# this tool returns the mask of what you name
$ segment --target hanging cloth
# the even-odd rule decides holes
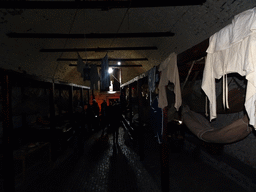
[[[86,64],[83,70],[83,72],[84,76],[83,74],[84,81],[89,80],[90,80],[90,70],[91,70],[89,66],[89,65]]]
[[[159,102],[158,106],[163,109],[165,107],[168,105],[167,99],[165,86],[168,85],[168,81],[169,81],[174,84],[175,101],[175,105],[174,106],[178,112],[180,106],[181,106],[182,101],[181,94],[179,76],[177,64],[177,54],[175,53],[171,53],[169,57],[160,65],[159,70],[160,72],[161,70],[161,75],[159,85]]]
[[[158,107],[158,102],[159,100],[158,95],[153,101],[151,106],[150,109],[150,124],[154,132],[155,137],[156,137],[159,144],[161,144],[163,141],[162,137],[163,133],[163,109],[162,109]]]
[[[107,55],[102,59],[101,66],[101,90],[108,90],[110,85],[110,76],[108,72],[108,57]]]
[[[91,87],[89,87],[93,90],[96,90],[94,89],[98,90],[98,82],[100,79],[98,74],[97,65],[93,64],[92,63],[90,73]]]
[[[155,66],[149,70],[148,77],[148,83],[150,98],[150,105],[152,102],[151,93],[155,91],[155,82],[156,84],[155,78],[156,70],[156,66]]]
[[[79,54],[78,52],[77,70],[80,74],[81,72],[81,78],[82,76],[84,81],[89,80],[90,80],[90,69],[89,65],[84,63],[82,60],[82,59]]]
[[[156,70],[156,66],[155,66],[149,70],[148,77],[148,83],[149,91],[152,92],[155,90],[155,78]]]
[[[211,120],[217,117],[216,108],[215,79],[219,79],[223,76],[223,105],[228,108],[228,96],[227,73],[238,73],[242,76],[246,76],[247,81],[248,79],[245,103],[245,107],[250,120],[249,123],[255,127],[256,125],[255,111],[256,103],[256,53],[256,13],[255,15],[256,8],[254,8],[243,12],[235,16],[232,23],[210,37],[209,44],[207,51],[207,58],[203,75],[202,88],[209,99],[210,119]]]
[[[84,75],[84,71],[83,70],[85,66],[85,64],[82,60],[82,59],[79,54],[78,52],[78,54],[77,69],[77,70],[81,75],[81,77],[85,77],[82,75]]]

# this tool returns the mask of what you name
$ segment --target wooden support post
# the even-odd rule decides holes
[[[13,149],[13,136],[12,111],[12,104],[11,95],[12,91],[11,90],[11,86],[8,73],[3,75],[2,88],[2,101],[3,101],[2,105],[3,125],[3,177],[4,181],[3,186],[5,192],[14,192],[15,190],[15,179],[14,170]]]
[[[126,91],[125,87],[124,87],[120,89],[120,99],[121,109],[122,115],[126,113],[125,110],[126,112],[126,102],[125,89]]]
[[[69,89],[69,112],[70,118],[72,114],[73,116],[73,86],[70,86]]]
[[[92,88],[92,99],[95,99],[94,90]]]
[[[51,124],[50,122],[50,127],[51,129],[55,129],[55,108],[54,104],[55,106],[54,99],[54,92],[55,86],[53,82],[50,86],[49,91],[50,92],[49,97],[50,114],[50,120]]]
[[[163,110],[163,133],[162,137],[163,141],[161,145],[161,184],[162,192],[169,192],[169,158],[168,141],[167,132],[168,114],[168,107],[165,107]]]
[[[80,93],[81,97],[80,95],[80,100],[81,104],[80,104],[84,112],[84,99],[83,92],[84,94],[83,88],[81,88]]]
[[[90,95],[90,90],[88,88],[87,93],[88,96],[87,101],[87,105],[89,105]]]
[[[132,90],[131,92],[132,87],[130,83],[128,87],[129,87],[129,120],[131,126],[132,123]]]
[[[22,129],[25,130],[27,128],[26,115],[24,112],[21,116],[22,118]],[[25,88],[23,83],[21,86],[21,90],[22,102],[24,98],[24,94]]]
[[[61,102],[62,98],[62,94],[61,96],[62,92],[62,89],[60,87],[59,92],[59,99]],[[59,116],[61,116],[62,112],[62,106],[60,104],[59,109]]]
[[[142,88],[141,90],[142,83],[142,79],[140,79],[137,81],[137,85],[138,101],[138,108],[139,120],[138,118],[139,122],[139,128],[138,132],[139,140],[138,139],[139,144],[139,148],[140,160],[143,161],[144,159],[144,128],[142,122],[143,107],[142,96]]]
[[[121,69],[117,68],[115,68],[113,72],[113,76],[116,78],[114,78],[113,87],[113,91],[120,91],[120,82],[119,82],[121,78],[120,79],[121,75]]]
[[[50,128],[51,136],[50,140],[51,144],[51,156],[53,160],[56,160],[57,156],[57,145],[56,140],[57,140],[56,136],[55,127],[56,123],[55,125],[55,113],[54,94],[54,90],[55,88],[54,83],[52,83],[49,88],[49,102],[50,110],[49,108],[50,112]]]

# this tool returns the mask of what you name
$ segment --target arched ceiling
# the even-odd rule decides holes
[[[255,6],[256,2],[252,0],[207,0],[195,5],[184,5],[174,6],[163,4],[135,6],[130,3],[124,8],[116,7],[109,9],[102,10],[101,8],[89,7],[81,8],[84,2],[77,2],[65,1],[73,4],[69,7],[64,7],[66,4],[61,1],[37,1],[44,4],[39,5],[47,5],[52,8],[47,9],[47,6],[41,6],[32,4],[28,1],[9,2],[4,5],[0,5],[0,68],[9,69],[38,76],[81,85],[89,85],[89,82],[83,80],[77,71],[75,66],[68,66],[71,64],[76,64],[76,61],[56,61],[59,59],[77,59],[77,52],[41,52],[42,49],[86,48],[145,47],[157,47],[157,50],[138,50],[118,51],[118,50],[106,52],[96,51],[84,51],[78,52],[83,59],[88,59],[88,63],[100,64],[100,61],[90,61],[93,59],[102,59],[107,53],[109,58],[122,59],[128,59],[145,58],[148,60],[130,61],[123,61],[122,64],[131,65],[142,65],[142,67],[136,67],[122,68],[122,84],[144,72],[161,63],[167,56],[173,52],[179,54],[196,45],[208,38],[213,34],[230,23],[233,17],[237,14]],[[156,33],[159,32],[170,32],[175,34],[173,36],[159,37],[146,37],[118,38],[117,36],[110,38],[91,38],[90,34],[94,33],[98,34],[149,33]],[[32,38],[32,34],[45,34],[83,34],[85,38]],[[7,36],[11,33],[23,33],[31,35],[31,37],[22,38]],[[92,6],[104,4],[118,5],[117,2],[98,1]],[[111,61],[110,64],[116,64],[116,61]],[[76,8],[75,3],[81,7]],[[58,9],[58,4],[63,6]]]

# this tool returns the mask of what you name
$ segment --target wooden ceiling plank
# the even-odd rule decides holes
[[[207,1],[205,0],[196,0],[190,1],[184,0],[181,0],[177,1],[148,1],[145,3],[141,1],[20,1],[10,2],[6,1],[0,5],[0,8],[11,9],[96,9],[107,10],[115,8],[137,8],[158,7],[180,6],[183,6],[201,5]]]
[[[67,38],[71,39],[86,38],[86,39],[95,38],[136,38],[163,37],[170,37],[175,35],[174,33],[170,32],[155,32],[135,33],[99,33],[79,34],[72,34],[52,33],[16,33],[13,32],[5,34],[10,38]]]
[[[206,51],[209,45],[209,39],[205,39],[205,40],[189,49],[179,54],[178,53],[177,60],[178,65],[183,65],[189,62],[194,61],[206,56],[207,55]]]
[[[120,51],[137,50],[157,50],[157,47],[155,46],[148,46],[144,47],[117,47],[101,48],[74,48],[58,49],[41,49],[40,52],[97,52],[114,51]]]
[[[125,59],[109,58],[108,61],[148,61],[148,59],[146,58],[134,58],[130,59],[132,58]],[[58,58],[57,61],[76,61],[79,59],[75,58]],[[102,59],[81,59],[84,61],[102,61]]]
[[[142,65],[109,65],[109,67],[117,68],[130,67],[142,67]],[[69,66],[77,66],[77,64],[69,64]],[[101,65],[97,65],[97,67],[101,67]]]

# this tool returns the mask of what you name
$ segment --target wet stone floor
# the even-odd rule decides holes
[[[16,191],[37,192],[74,192],[72,191],[81,192],[121,192],[125,191],[134,192],[140,191],[155,192],[161,191],[159,187],[145,168],[136,152],[135,153],[132,149],[125,145],[124,135],[125,133],[122,127],[119,128],[119,139],[118,144],[113,143],[113,134],[108,134],[101,138],[101,132],[96,133],[86,142],[83,155],[78,158],[74,156],[71,156],[64,161],[60,166],[54,169],[49,175],[34,182],[24,188]]]
[[[63,162],[57,166],[48,174],[32,182],[17,189],[16,192],[127,192],[161,192],[161,171],[159,147],[153,135],[150,131],[145,130],[144,137],[144,148],[145,156],[142,162],[138,154],[138,143],[131,142],[127,133],[120,126],[118,144],[113,143],[113,134],[108,134],[101,138],[101,131],[95,133],[85,142],[83,154],[79,156],[75,155],[68,155]],[[169,159],[169,191],[176,192],[224,192],[228,191],[237,192],[247,191],[240,186],[217,171],[212,167],[187,153],[183,149],[179,152],[170,152]]]

